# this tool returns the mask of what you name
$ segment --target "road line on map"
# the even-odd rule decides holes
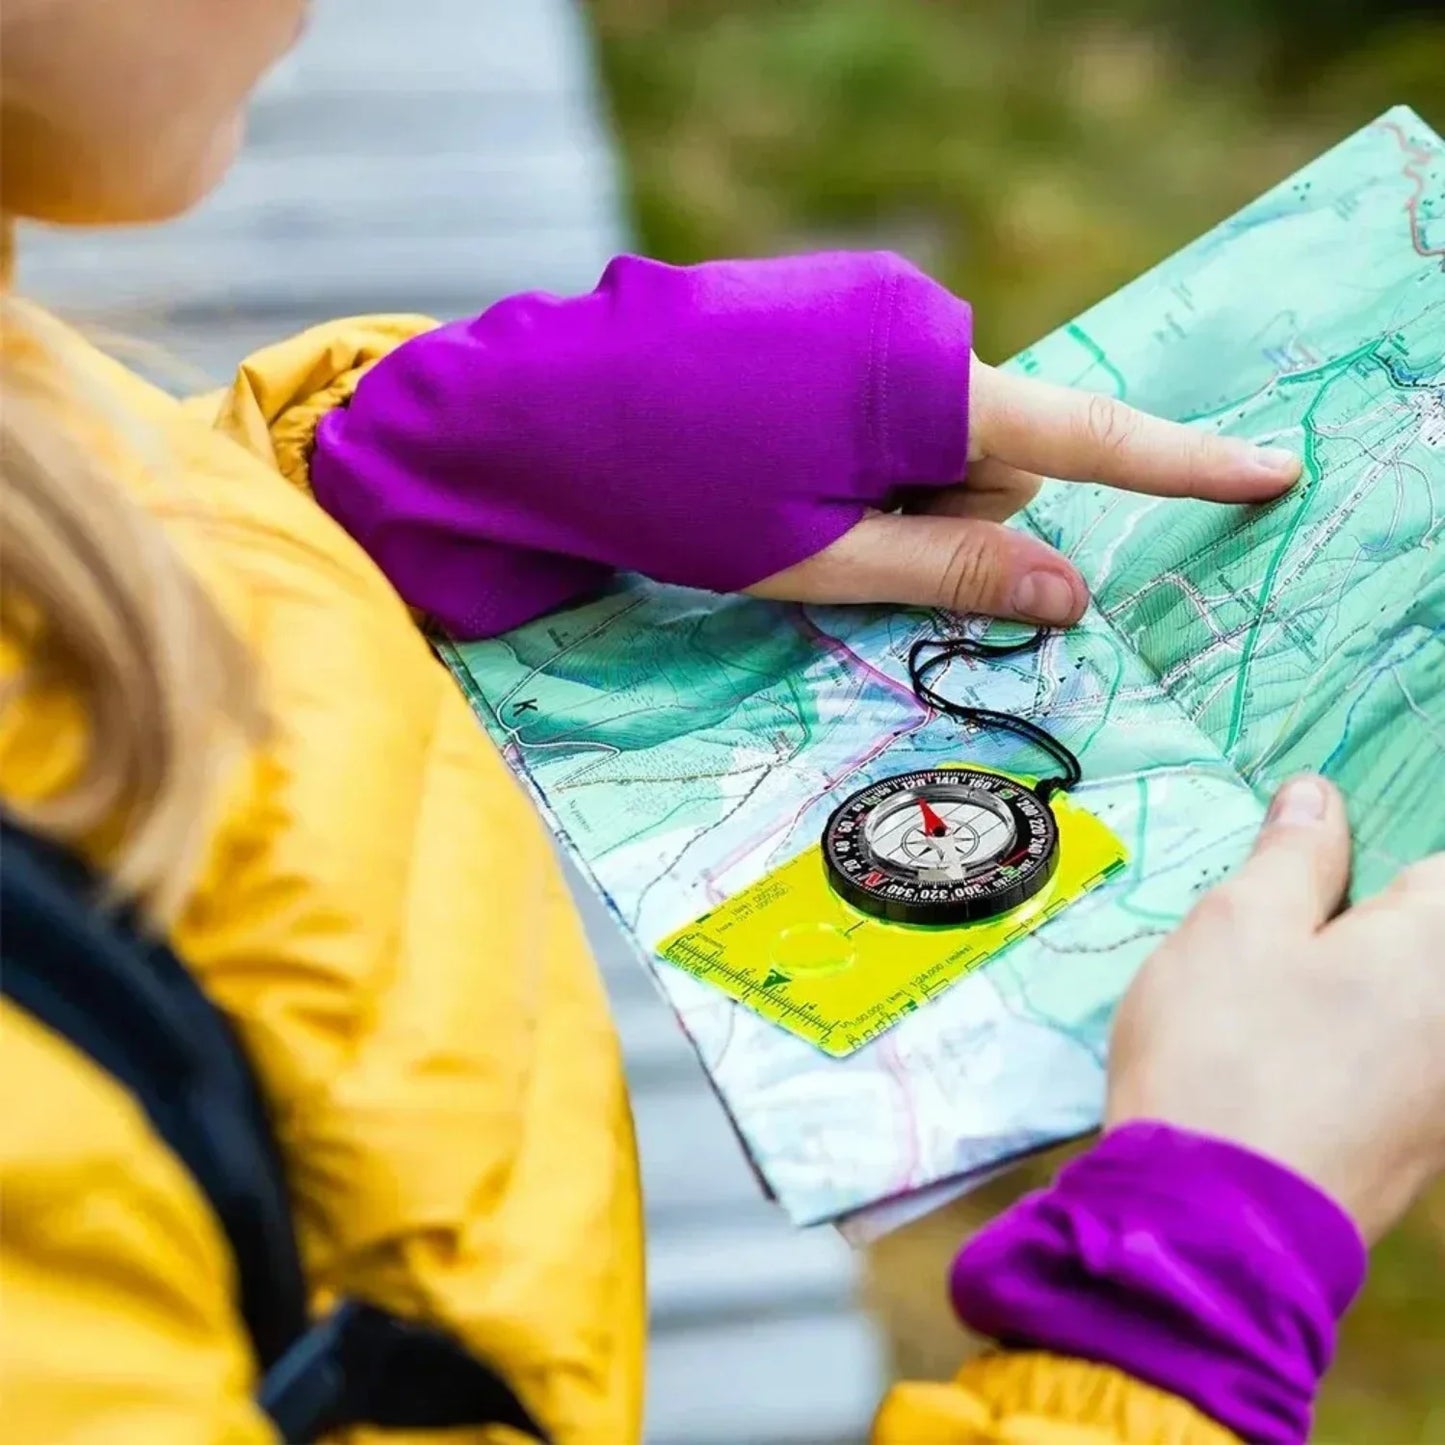
[[[846,667],[854,668],[861,674],[905,701],[916,711],[927,711],[912,690],[863,659],[841,639],[825,631],[808,615],[805,605],[799,604],[790,611],[796,623],[807,638],[843,662]]]
[[[1087,331],[1076,323],[1071,323],[1065,327],[1065,333],[1078,343],[1094,360],[1095,364],[1103,368],[1113,380],[1116,387],[1115,396],[1121,400],[1126,399],[1128,388],[1126,379],[1109,358],[1104,350]]]
[[[1418,173],[1414,168],[1434,155],[1432,148],[1423,148],[1413,143],[1397,122],[1385,121],[1382,127],[1394,135],[1407,159],[1401,173],[1414,183],[1415,191],[1404,207],[1409,218],[1409,226],[1412,248],[1423,258],[1445,257],[1445,245],[1427,248],[1418,210],[1426,188],[1426,177]]]

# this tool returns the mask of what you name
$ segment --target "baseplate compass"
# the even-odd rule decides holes
[[[661,957],[834,1057],[846,1057],[1071,906],[1118,871],[1128,855],[1104,821],[1074,803],[1065,790],[1044,801],[1034,781],[961,764],[924,768],[878,781],[852,796],[833,816],[823,838],[660,942]],[[861,870],[851,863],[866,858],[874,865]],[[963,921],[970,926],[928,926]]]
[[[993,918],[1021,906],[1051,883],[1059,862],[1059,829],[1051,806],[1022,782],[974,767],[921,769],[883,779],[853,794],[834,811],[822,831],[822,857],[832,888],[850,905],[871,916],[898,923],[941,926],[971,923]]]
[[[930,680],[953,661],[1003,658],[1041,646],[1042,632],[1020,642],[993,643],[970,636],[915,641],[907,653],[910,681],[921,704],[971,731],[1009,732],[1048,756],[1058,768],[1044,777],[1024,777],[964,763],[925,767],[880,779],[849,796],[828,818],[820,840],[657,944],[658,954],[778,1026],[841,1058],[865,1045],[1096,888],[1125,864],[1128,854],[1104,821],[1072,801],[1069,791],[1081,781],[1080,761],[1066,745],[1032,720],[949,699]]]

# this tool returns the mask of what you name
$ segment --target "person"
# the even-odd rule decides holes
[[[638,1440],[645,1317],[638,1176],[622,1073],[603,993],[540,824],[428,646],[426,628],[484,636],[588,594],[620,567],[691,585],[811,601],[923,603],[1067,626],[1087,603],[1082,578],[1044,539],[1001,526],[1047,475],[1235,503],[1272,498],[1297,479],[1294,460],[995,371],[971,356],[968,307],[894,257],[837,255],[679,269],[622,257],[589,297],[514,297],[460,324],[392,316],[343,320],[251,356],[222,394],[175,402],[6,290],[3,302],[3,581],[4,1067],[0,1074],[0,1252],[7,1296],[0,1373],[9,1435],[48,1442],[301,1440],[364,1426],[404,1438]],[[1150,959],[1119,1013],[1102,1141],[961,1250],[950,1283],[960,1317],[1000,1343],[949,1382],[897,1386],[879,1406],[879,1441],[1299,1441],[1365,1252],[1445,1158],[1445,984],[1431,962],[1445,895],[1441,859],[1418,865],[1372,902],[1341,913],[1350,847],[1342,801],[1321,779],[1281,791],[1253,856]],[[235,153],[246,94],[298,29],[301,1],[10,0],[0,25],[4,213],[79,224],[163,219],[202,197]]]

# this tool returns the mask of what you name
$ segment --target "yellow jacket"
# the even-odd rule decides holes
[[[230,789],[201,880],[173,934],[175,949],[237,1026],[268,1095],[294,1195],[303,1260],[318,1303],[344,1292],[444,1326],[501,1373],[558,1445],[639,1439],[645,1318],[639,1186],[627,1097],[605,997],[540,822],[381,573],[307,495],[307,449],[319,416],[345,399],[370,361],[431,322],[380,316],[322,327],[253,356],[222,395],[178,404],[57,327],[49,341],[60,361],[110,390],[151,440],[149,466],[125,479],[156,514],[258,657],[277,729]],[[27,1014],[6,1005],[0,1090],[3,1304],[0,1387],[6,1439],[55,1445],[258,1445],[275,1437],[252,1399],[256,1369],[235,1305],[229,1247],[204,1196],[119,1083]],[[881,1406],[878,1442],[1219,1445],[1233,1438],[1183,1403],[1097,1365],[1006,1353],[969,1364],[953,1385],[901,1386]],[[0,798],[22,800],[52,789],[84,746],[72,699],[50,694],[9,710],[0,722]],[[444,1438],[503,1441],[501,1429]]]

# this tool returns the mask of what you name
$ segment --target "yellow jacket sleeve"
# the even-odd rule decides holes
[[[885,1398],[874,1426],[873,1445],[1239,1445],[1237,1438],[1184,1401],[1144,1384],[1110,1367],[1039,1353],[995,1353],[968,1363],[952,1383],[911,1383],[898,1386]]]
[[[349,400],[362,376],[373,364],[403,342],[434,328],[439,323],[425,316],[402,314],[350,318],[320,325],[258,351],[242,362],[229,388],[194,398],[185,404],[188,411],[275,468],[294,485],[305,486],[309,449],[321,416]]]

